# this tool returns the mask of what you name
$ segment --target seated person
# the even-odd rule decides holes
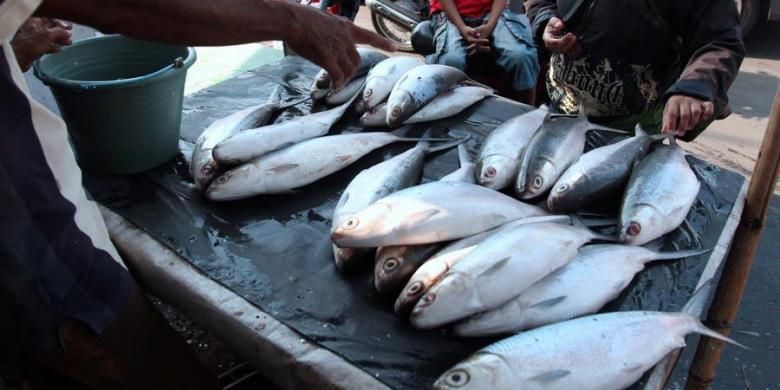
[[[521,101],[531,104],[539,70],[538,58],[528,20],[525,15],[513,13],[507,9],[507,0],[431,0],[431,23],[434,33],[434,43],[436,51],[425,59],[427,63],[447,65],[469,72],[467,68],[467,58],[478,52],[487,52],[494,50],[497,57],[496,64],[508,74],[512,89],[518,93]]]

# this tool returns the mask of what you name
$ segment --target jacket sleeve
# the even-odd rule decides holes
[[[664,100],[676,94],[694,97],[713,102],[715,106],[715,113],[718,120],[730,115],[727,92],[738,73],[739,68],[745,55],[745,49],[741,36],[741,29],[738,12],[733,0],[699,0],[687,2],[688,10],[677,15],[686,15],[685,19],[676,21],[682,34],[683,58],[688,60],[677,82],[670,87],[664,96]]]
[[[557,4],[555,0],[526,0],[524,4],[527,16],[530,22],[535,42],[539,46],[543,47],[542,42],[542,34],[547,23],[550,18],[557,15]]]

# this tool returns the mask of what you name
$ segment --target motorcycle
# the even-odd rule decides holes
[[[366,4],[370,11],[371,15],[371,20],[375,30],[378,34],[387,38],[393,41],[398,45],[400,50],[409,52],[414,51],[411,41],[412,39],[412,31],[421,23],[428,20],[429,16],[429,4],[428,0],[366,0]]]

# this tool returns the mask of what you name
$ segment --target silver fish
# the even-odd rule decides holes
[[[362,93],[362,89],[366,81],[366,77],[355,77],[339,90],[331,90],[325,98],[326,103],[329,105],[337,105],[342,104],[350,100],[354,96]]]
[[[343,192],[334,210],[332,221],[332,227],[338,226],[343,223],[345,219],[369,206],[373,202],[397,191],[415,184],[419,181],[422,170],[424,157],[429,151],[429,143],[421,140],[415,147],[362,171],[352,179]],[[333,244],[335,262],[339,269],[343,269],[360,254],[365,252],[353,250],[344,250]]]
[[[366,76],[370,69],[382,61],[388,58],[387,55],[375,49],[362,47],[358,47],[357,51],[360,57],[360,61],[351,78],[345,85],[351,81]],[[327,72],[323,69],[315,75],[311,88],[311,98],[316,101],[323,100],[339,91],[332,91],[331,79]],[[340,104],[338,103],[327,103],[330,104]]]
[[[484,141],[477,162],[477,169],[478,173],[477,182],[481,185],[493,189],[499,190],[511,186],[516,177],[522,153],[549,113],[546,109],[540,108],[512,118],[495,128]]]
[[[581,246],[591,240],[603,237],[585,228],[550,222],[522,224],[507,229],[503,229],[485,240],[467,256],[457,262],[439,282],[433,286],[418,302],[412,311],[410,320],[415,327],[427,329],[443,325],[469,316],[476,313],[496,308],[519,294],[555,270],[572,260]]]
[[[597,312],[606,304],[617,297],[629,284],[637,273],[644,269],[646,263],[659,260],[679,259],[703,254],[710,250],[694,250],[667,252],[661,253],[638,246],[630,246],[610,244],[600,244],[581,247],[576,257],[569,263],[550,274],[508,302],[497,308],[477,315],[455,326],[455,333],[460,336],[477,337],[516,332],[554,323]]]
[[[672,313],[645,311],[628,311],[587,316],[542,327],[507,338],[482,349],[444,373],[434,384],[434,389],[443,390],[496,389],[544,389],[548,390],[571,389],[593,390],[626,388],[636,382],[643,374],[671,351],[685,346],[685,337],[691,333],[701,334],[742,346],[734,341],[705,327],[696,316],[687,308],[683,313]],[[692,300],[707,299],[705,294],[696,294]]]
[[[226,139],[215,146],[213,150],[213,157],[220,163],[233,165],[249,161],[273,151],[286,147],[298,142],[325,135],[330,129],[343,115],[357,96],[357,93],[347,102],[337,107],[328,110],[294,118],[284,122],[242,131]]]
[[[330,87],[331,81],[329,74],[322,68],[315,76],[312,84],[311,89],[310,95],[313,101],[318,101],[322,100],[327,96],[330,91]]]
[[[259,126],[264,126],[269,122],[274,112],[279,109],[281,87],[276,86],[266,103],[249,107],[217,120],[210,125],[201,133],[196,141],[191,160],[190,171],[197,188],[202,191],[220,172],[219,165],[212,155],[212,149],[222,141],[243,130]]]
[[[363,101],[367,110],[370,110],[386,100],[395,84],[406,72],[415,67],[424,64],[421,60],[414,57],[402,56],[396,56],[381,61],[368,72],[366,84],[363,94]]]
[[[444,246],[438,242],[434,244],[394,246],[389,246],[381,247],[377,249],[374,273],[374,285],[377,291],[382,294],[396,293],[402,289],[415,271],[427,260],[434,254]]]
[[[523,157],[516,181],[515,190],[521,199],[531,199],[541,195],[553,186],[566,169],[576,161],[583,153],[585,145],[587,131],[597,129],[620,133],[624,132],[597,125],[590,123],[585,115],[585,110],[581,108],[580,113],[576,118],[572,118],[563,116],[549,119],[542,124],[541,128],[534,136],[527,147]]]
[[[475,183],[475,176],[476,166],[471,160],[465,145],[461,144],[458,147],[458,153],[460,168],[453,172],[439,179],[439,181],[451,181],[471,183]]]
[[[621,206],[620,223],[620,241],[632,245],[641,245],[653,240],[677,228],[683,221],[696,200],[700,187],[700,183],[685,158],[685,152],[678,144],[658,146],[643,159],[632,171]]]
[[[491,90],[482,87],[470,86],[458,86],[454,88],[443,92],[402,123],[405,124],[410,124],[433,121],[449,117],[457,114],[493,93]],[[372,110],[365,113],[360,119],[361,125],[370,127],[387,126],[386,119],[387,103],[381,103]]]
[[[292,190],[314,182],[347,166],[374,150],[394,142],[407,141],[416,141],[420,139],[403,138],[391,133],[377,132],[373,133],[364,133],[344,134],[320,137],[301,142],[286,148],[264,155],[225,173],[214,181],[209,187],[206,193],[208,200],[232,200],[245,198],[261,194],[272,194],[287,193]]]
[[[386,122],[389,127],[397,127],[441,93],[449,89],[457,83],[468,79],[465,73],[455,68],[443,65],[429,64],[415,67],[404,74],[394,86],[388,98]]]
[[[628,179],[634,165],[648,153],[651,143],[665,138],[664,135],[649,136],[637,125],[636,136],[608,145],[594,149],[584,154],[571,166],[562,175],[555,184],[547,199],[548,208],[554,212],[576,211],[589,204],[620,188]]]
[[[521,202],[501,193],[473,184],[457,182],[444,182],[438,181],[411,187],[378,200],[363,210],[345,219],[343,223],[332,230],[332,239],[339,247],[374,247],[396,245],[424,244],[452,240],[464,237],[487,230],[512,220],[547,214],[542,209]]]

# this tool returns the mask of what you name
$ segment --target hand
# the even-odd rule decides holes
[[[695,128],[701,120],[708,120],[714,115],[714,103],[683,95],[673,95],[667,101],[664,109],[662,127],[662,132],[670,135],[683,136],[686,132]]]
[[[56,53],[61,51],[62,46],[66,46],[72,44],[72,24],[54,19],[35,17],[31,17],[21,26],[11,41],[11,44],[20,67],[22,71],[26,71],[31,67],[32,63],[45,54]]]
[[[558,17],[552,17],[548,22],[544,30],[542,39],[546,48],[555,53],[562,53],[571,56],[575,56],[578,49],[577,46],[577,39],[575,35],[569,32],[564,34],[565,25]]]
[[[470,33],[474,38],[487,40],[489,42],[485,43],[482,41],[476,43],[472,43],[467,46],[467,54],[469,57],[473,55],[478,52],[490,52],[489,37],[491,36],[495,26],[494,24],[487,23],[471,29]]]
[[[299,55],[324,68],[328,73],[332,81],[334,90],[342,87],[352,76],[360,61],[355,45],[360,43],[367,44],[386,51],[396,51],[397,47],[391,41],[381,37],[371,31],[358,27],[345,18],[337,17],[317,10],[312,7],[296,5],[293,15],[295,22],[288,29],[290,36],[285,39],[286,43]]]
[[[480,37],[480,34],[478,30],[465,25],[459,30],[464,40],[467,44],[467,51],[471,52],[470,51],[481,46],[486,47],[489,51],[489,40],[485,37]],[[474,53],[468,54],[470,55]]]

